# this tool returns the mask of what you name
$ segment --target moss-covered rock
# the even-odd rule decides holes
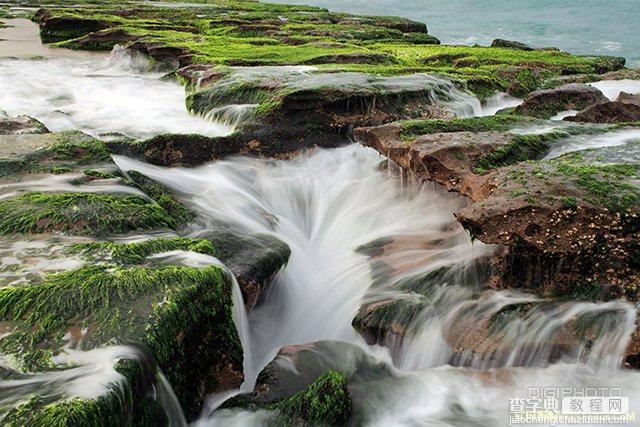
[[[203,237],[212,242],[216,249],[216,255],[233,273],[239,284],[247,310],[251,310],[268,288],[276,274],[285,267],[289,259],[291,251],[287,244],[272,236],[259,234],[255,235],[241,236],[227,232],[219,232],[215,233],[208,233]]]
[[[638,214],[640,203],[640,190],[637,184],[639,167],[633,160],[638,150],[637,144],[631,143],[624,146],[588,150],[564,155],[556,159],[522,163],[499,170],[486,179],[493,181],[492,190],[475,203],[455,213],[457,218],[475,237],[484,242],[506,245],[510,248],[503,267],[504,280],[507,285],[534,289],[539,292],[578,296],[589,295],[599,297],[600,291],[584,292],[580,289],[593,289],[596,284],[620,286],[629,299],[636,301],[639,276],[637,270],[632,267],[633,251],[629,251],[639,227]]]
[[[254,392],[232,397],[221,406],[222,410],[242,410],[247,411],[268,410],[272,412],[268,423],[282,425],[347,425],[364,423],[364,414],[357,410],[355,396],[349,391],[363,377],[367,381],[388,379],[394,375],[388,365],[373,357],[358,346],[350,343],[337,341],[321,341],[312,343],[283,347],[278,354],[263,370],[258,377]]]
[[[115,195],[79,192],[67,193],[44,193],[30,192],[12,198],[0,200],[0,234],[19,233],[40,233],[52,231],[61,231],[66,233],[95,236],[102,236],[127,232],[139,229],[175,229],[177,225],[173,217],[159,205],[139,196],[125,195]]]
[[[220,267],[193,268],[180,266],[123,268],[106,265],[94,265],[62,273],[49,275],[42,284],[0,288],[0,317],[3,321],[16,323],[16,327],[0,340],[0,349],[15,358],[17,368],[27,371],[45,371],[57,368],[52,357],[65,352],[67,348],[81,348],[85,350],[115,343],[135,343],[147,349],[167,376],[188,414],[195,415],[207,394],[239,385],[242,380],[242,350],[233,321],[232,312],[231,281]]]
[[[459,119],[451,121],[415,121],[401,122],[382,126],[356,129],[355,133],[357,141],[378,151],[422,179],[434,181],[474,199],[484,198],[491,189],[491,185],[479,177],[494,169],[523,161],[540,159],[548,152],[553,142],[562,138],[568,137],[570,133],[558,131],[541,134],[524,135],[506,132],[485,131],[491,129],[504,129],[527,123],[527,119],[516,116],[505,115],[486,118]]]
[[[338,372],[330,371],[321,376],[305,389],[279,402],[271,407],[280,411],[279,424],[289,424],[296,425],[300,424],[323,425],[346,425],[351,416],[351,400],[347,389],[345,377]]]
[[[80,253],[89,259],[95,260],[96,258],[115,262],[122,265],[134,265],[144,263],[150,255],[177,250],[190,251],[212,256],[216,256],[217,252],[210,240],[176,237],[174,238],[162,238],[145,240],[126,244],[110,242],[96,242],[75,244],[69,248],[70,252]]]
[[[133,184],[141,190],[168,213],[173,218],[176,223],[181,225],[186,223],[190,220],[194,218],[195,214],[189,210],[181,203],[174,198],[166,187],[137,171],[128,171],[127,174]]]
[[[521,105],[516,108],[516,112],[519,114],[547,119],[562,111],[569,110],[581,110],[592,105],[607,101],[607,99],[599,89],[587,85],[569,84],[557,88],[541,90],[530,93]]]
[[[8,117],[2,118],[0,115],[0,135],[34,134],[48,133],[48,130],[45,125],[36,119],[28,116]]]
[[[477,117],[448,120],[409,120],[401,122],[401,138],[405,140],[412,140],[419,136],[429,134],[440,133],[463,132],[472,132],[507,131],[520,125],[535,124],[536,120],[528,117],[513,115],[499,115],[495,116]]]
[[[14,134],[0,135],[0,179],[10,179],[15,180],[30,174],[81,172],[89,166],[116,169],[106,146],[103,142],[79,131],[67,131],[52,133],[42,133],[36,129],[26,134]]]

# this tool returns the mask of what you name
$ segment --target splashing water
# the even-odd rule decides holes
[[[95,136],[107,132],[119,132],[133,137],[144,138],[163,133],[198,133],[211,136],[224,135],[232,132],[233,128],[189,114],[185,106],[185,91],[178,83],[162,80],[162,74],[150,72],[148,60],[130,54],[123,49],[116,48],[110,55],[87,54],[83,56],[65,57],[67,50],[63,49],[46,48],[49,57],[40,59],[0,57],[0,108],[12,116],[26,114],[39,119],[51,130],[80,129]],[[37,35],[38,28],[35,23],[24,31]],[[30,46],[42,46],[38,39],[25,42]]]
[[[258,374],[282,346],[324,340],[339,340],[347,343],[384,368],[386,377],[373,383],[365,378],[350,386],[356,408],[371,425],[413,425],[420,424],[470,426],[507,425],[507,400],[526,396],[527,386],[622,386],[627,395],[640,396],[640,374],[618,370],[636,320],[636,308],[624,302],[547,304],[534,296],[511,291],[485,291],[482,265],[495,249],[472,240],[451,215],[467,201],[432,184],[420,183],[382,167],[382,159],[374,151],[355,145],[332,150],[318,150],[288,161],[236,158],[193,169],[155,167],[122,157],[114,158],[121,168],[138,170],[173,189],[201,215],[191,227],[193,237],[215,230],[230,229],[238,233],[268,233],[286,242],[293,251],[288,265],[247,318],[238,283],[233,282],[234,320],[243,346],[245,381],[240,390],[211,397],[198,424],[245,425],[268,423],[270,412],[214,411],[228,396],[252,390]],[[116,49],[110,56],[82,57],[73,61],[53,54],[47,59],[0,58],[0,107],[12,114],[31,114],[54,130],[80,128],[90,133],[120,132],[140,138],[170,131],[219,135],[228,133],[250,113],[253,105],[230,105],[209,114],[218,124],[186,113],[183,88],[147,71],[147,63]],[[389,299],[413,299],[423,305],[401,337],[390,334],[382,340],[389,350],[366,346],[350,324],[361,306]],[[412,76],[385,80],[386,89],[429,81],[434,100],[460,116],[489,115],[521,101],[498,94],[482,106],[479,101],[450,82],[433,77]],[[116,375],[103,366],[101,353],[68,354],[91,363],[26,381],[16,387],[63,386],[77,393],[100,393],[85,383],[98,375]],[[205,255],[179,251],[154,255],[154,261],[196,266],[219,265],[219,260]],[[455,274],[419,295],[400,286],[444,267],[452,267]],[[158,397],[176,425],[185,424],[168,382],[159,374]],[[328,83],[341,85],[358,83],[362,76],[350,72],[351,82],[319,74],[298,79],[300,87]],[[575,140],[575,147],[610,145],[622,138],[637,138],[622,132]],[[66,181],[34,182],[42,189],[66,189]],[[113,191],[116,184],[97,183],[91,191]],[[306,73],[309,69],[280,70],[276,72]],[[105,360],[113,361],[112,347]],[[640,409],[634,401],[631,411]]]
[[[567,303],[551,309],[536,308],[522,316],[508,317],[494,328],[488,326],[494,316],[510,307],[539,302],[534,296],[507,291],[482,291],[482,277],[473,273],[479,262],[494,251],[491,247],[472,242],[451,215],[466,203],[462,198],[445,192],[430,184],[421,184],[381,169],[379,156],[372,151],[355,145],[331,150],[321,150],[287,161],[236,158],[193,169],[155,167],[122,157],[114,158],[122,169],[136,169],[174,189],[201,214],[199,223],[194,225],[194,236],[208,229],[228,228],[245,233],[270,233],[289,244],[293,252],[288,265],[249,317],[249,335],[252,366],[245,365],[245,382],[241,391],[251,391],[257,375],[282,346],[324,340],[363,343],[350,324],[361,304],[403,296],[396,284],[449,265],[468,272],[430,290],[424,311],[413,320],[404,339],[389,337],[386,343],[394,357],[391,369],[403,378],[401,387],[378,384],[356,396],[354,405],[362,407],[370,424],[405,425],[433,417],[444,425],[498,424],[506,417],[506,402],[535,378],[540,385],[555,384],[559,366],[565,364],[565,384],[625,384],[627,393],[640,392],[617,371],[635,323],[635,308],[628,303]],[[213,411],[225,397],[214,396],[198,424],[249,425],[268,423],[268,413]],[[583,335],[578,334],[558,355],[548,344],[563,338],[567,328],[574,326],[576,317],[584,320]],[[498,411],[493,400],[475,400],[474,393],[486,393],[505,402],[504,408]],[[478,342],[460,353],[455,347],[475,338]],[[405,397],[407,403],[400,403],[399,397],[415,393],[431,398]],[[462,415],[455,408],[466,400],[469,409]],[[474,328],[485,335],[473,335]],[[449,363],[459,367],[441,368]]]
[[[155,369],[142,352],[135,347],[121,346],[110,346],[101,348],[83,351],[66,348],[62,354],[52,357],[52,362],[66,369],[44,373],[32,374],[15,374],[15,379],[4,380],[0,382],[0,405],[15,406],[21,402],[26,403],[36,395],[47,399],[60,400],[77,398],[86,399],[95,399],[108,394],[115,394],[117,398],[125,407],[127,400],[123,385],[128,380],[114,368],[119,360],[137,360],[144,370]],[[161,403],[172,426],[185,426],[186,422],[174,393],[161,372],[155,372],[158,382],[155,389],[154,398]]]

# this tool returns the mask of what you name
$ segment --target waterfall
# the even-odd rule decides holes
[[[268,233],[286,242],[292,250],[291,260],[248,317],[248,333],[253,361],[246,361],[244,391],[250,391],[258,374],[282,346],[325,340],[362,342],[350,323],[362,305],[391,298],[418,298],[426,302],[423,310],[408,324],[406,337],[389,336],[384,343],[393,355],[393,368],[402,372],[401,388],[394,379],[389,386],[377,384],[374,392],[365,388],[355,404],[372,420],[378,417],[391,425],[409,423],[427,415],[443,420],[450,416],[449,408],[472,398],[471,392],[508,400],[511,393],[519,393],[534,376],[542,385],[554,383],[559,371],[567,374],[566,383],[626,384],[629,393],[640,390],[621,376],[618,367],[636,320],[635,308],[626,302],[545,304],[540,298],[520,292],[485,290],[486,271],[481,267],[494,248],[472,241],[451,214],[466,204],[465,199],[440,189],[436,184],[418,182],[383,166],[384,159],[370,149],[353,145],[331,150],[318,150],[287,161],[238,157],[195,168],[161,168],[118,156],[115,162],[123,169],[136,169],[173,189],[181,198],[200,214],[193,235],[207,230],[230,229],[238,233]],[[260,413],[213,411],[221,402],[238,391],[211,399],[198,424],[253,424],[268,423]],[[399,285],[451,265],[453,276],[429,289],[425,297],[401,290]],[[491,414],[492,423],[504,415],[491,400],[477,399],[471,405],[470,413]],[[579,331],[566,346],[548,347],[548,341],[562,340],[567,328]],[[494,377],[493,371],[502,380],[486,384],[481,373]],[[419,399],[413,393],[428,396],[432,403]],[[531,310],[512,309],[530,304]]]

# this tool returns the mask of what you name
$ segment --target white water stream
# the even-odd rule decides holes
[[[355,145],[331,150],[318,150],[287,161],[235,158],[191,169],[155,167],[122,157],[114,159],[122,169],[136,169],[174,189],[182,199],[200,213],[192,235],[223,227],[242,233],[269,233],[286,242],[293,251],[288,265],[247,319],[238,289],[234,288],[235,318],[245,350],[245,381],[241,391],[250,391],[260,371],[282,346],[322,340],[339,340],[356,344],[394,373],[392,380],[363,382],[354,385],[354,403],[370,425],[501,426],[508,424],[508,399],[527,396],[527,387],[621,387],[632,403],[631,410],[640,414],[640,374],[619,369],[629,337],[635,326],[636,308],[626,302],[560,304],[552,307],[538,306],[501,324],[498,335],[486,335],[486,325],[500,310],[520,304],[539,303],[538,299],[528,294],[482,290],[481,274],[472,274],[493,249],[470,239],[451,215],[466,201],[431,184],[418,183],[380,166],[384,159],[371,150]],[[230,132],[229,127],[188,115],[184,107],[184,91],[176,84],[159,80],[159,75],[142,72],[139,64],[115,55],[107,58],[0,59],[0,107],[11,114],[33,114],[53,130],[79,128],[91,133],[118,132],[141,137],[167,132],[184,132],[214,135]],[[366,346],[350,324],[362,304],[388,298],[417,298],[425,303],[402,341],[393,336],[385,337],[389,350]],[[214,411],[222,399],[214,395],[198,423],[205,425],[257,425],[265,420],[264,414],[238,411]],[[449,265],[465,273],[433,286],[424,298],[399,289],[399,284]],[[483,109],[475,99],[459,108],[477,115],[488,114],[519,101],[499,96]],[[590,333],[566,341],[567,333],[580,320],[587,322]],[[214,258],[200,259],[197,254],[163,254],[191,263],[213,263]],[[232,125],[238,116],[233,108],[221,116]],[[563,344],[551,348],[549,342]]]

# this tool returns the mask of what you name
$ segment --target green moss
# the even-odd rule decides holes
[[[96,426],[149,425],[161,426],[168,423],[167,417],[163,409],[151,396],[155,379],[155,365],[148,366],[140,359],[122,359],[115,362],[114,369],[125,377],[121,380],[105,385],[104,393],[94,399],[86,399],[63,396],[62,390],[52,393],[39,393],[23,396],[15,396],[16,402],[11,404],[6,399],[3,409],[0,413],[0,424],[8,426],[20,426],[24,425],[48,427],[77,425]]]
[[[0,340],[0,350],[5,354],[14,354],[24,370],[50,370],[51,366],[30,365],[26,358],[31,352],[47,350],[55,352],[64,345],[63,336],[72,328],[83,328],[89,332],[83,339],[83,348],[93,348],[109,343],[137,343],[148,348],[168,378],[188,413],[192,415],[198,411],[208,391],[220,388],[218,375],[202,375],[216,368],[224,371],[233,368],[242,372],[242,350],[233,320],[233,305],[230,279],[220,267],[214,266],[198,268],[176,266],[153,268],[137,267],[123,268],[106,265],[94,265],[67,272],[49,275],[42,284],[0,288],[0,319],[17,323],[20,327]]]
[[[590,202],[606,207],[614,211],[623,212],[630,208],[637,207],[640,202],[640,192],[637,186],[631,181],[637,178],[640,171],[640,166],[633,164],[598,164],[586,159],[582,153],[572,153],[550,161],[558,173],[567,177],[577,186],[586,192]]]
[[[343,425],[347,423],[351,415],[352,408],[345,377],[340,372],[330,371],[321,376],[313,383],[303,390],[273,405],[272,409],[277,409],[281,414],[278,424],[285,425],[302,423],[310,425]]]
[[[602,293],[600,284],[596,282],[584,282],[582,283],[576,283],[568,284],[560,288],[555,289],[552,293],[553,296],[573,301],[577,300],[580,301],[597,301],[600,297]]]
[[[17,197],[0,201],[0,234],[21,233],[37,233],[53,231],[60,231],[72,234],[92,235],[97,236],[120,233],[142,229],[176,228],[176,221],[159,205],[148,201],[138,196],[89,193],[78,192],[57,194],[45,193],[27,193]]]
[[[114,173],[108,171],[91,169],[88,169],[83,171],[85,175],[86,176],[95,179],[111,179],[118,178],[118,175]]]
[[[552,133],[528,135],[517,135],[513,137],[510,143],[505,146],[494,149],[490,152],[476,160],[476,168],[480,168],[484,171],[490,170],[528,160],[534,160],[539,159],[547,153],[550,147],[549,143],[565,136],[565,132],[550,132]]]
[[[135,186],[136,186],[151,198],[167,212],[178,225],[183,224],[194,218],[195,214],[187,209],[183,204],[179,202],[171,195],[169,190],[164,186],[141,173],[136,171],[128,171],[127,174]]]
[[[129,243],[97,242],[72,245],[69,251],[77,252],[89,255],[93,257],[97,254],[106,254],[111,259],[119,264],[126,265],[141,264],[145,262],[147,257],[153,254],[177,250],[191,251],[213,256],[215,256],[216,252],[211,242],[207,240],[176,237],[177,238],[170,238],[152,239],[139,242]]]
[[[575,197],[565,196],[567,197],[562,197],[561,202],[564,207],[571,210],[576,210],[578,207],[578,202],[576,198]]]
[[[104,163],[111,161],[111,157],[106,146],[103,142],[98,140],[78,131],[62,131],[54,134],[55,142],[49,147],[37,154],[41,158],[45,158],[49,160],[64,161],[73,161],[79,164]]]
[[[517,83],[512,89],[511,92],[514,96],[522,97],[533,91],[534,91],[540,87],[542,83],[540,77],[531,70],[527,68],[525,68],[516,72],[515,79]]]
[[[279,7],[262,3],[245,1],[220,1],[201,8],[156,8],[137,5],[122,13],[122,5],[84,6],[52,8],[54,16],[81,19],[70,33],[43,34],[45,41],[69,39],[85,34],[87,28],[99,22],[132,35],[143,37],[144,41],[153,42],[190,51],[195,62],[234,65],[286,65],[320,63],[321,70],[360,71],[386,75],[401,74],[418,71],[441,74],[468,83],[469,88],[483,97],[497,90],[505,90],[509,83],[496,77],[500,68],[513,66],[526,67],[535,64],[551,77],[562,74],[595,73],[604,71],[603,60],[599,58],[574,56],[559,51],[524,51],[501,48],[438,45],[438,40],[427,34],[424,24],[394,17],[360,17],[348,14],[330,13],[322,9],[295,6]],[[529,91],[536,83],[530,71],[522,71],[516,77],[522,87]],[[327,58],[341,58],[333,63],[324,64]]]
[[[401,138],[405,140],[411,140],[416,138],[417,136],[436,133],[470,132],[507,131],[520,124],[535,122],[534,119],[527,118],[520,116],[504,115],[498,116],[477,117],[448,120],[415,120],[403,121],[401,124]]]
[[[101,141],[79,131],[64,131],[60,132],[36,135],[30,135],[31,138],[38,138],[41,142],[43,148],[19,157],[7,159],[0,159],[0,177],[10,177],[30,173],[49,173],[58,174],[79,171],[83,166],[91,164],[112,164],[111,157],[105,144]]]

